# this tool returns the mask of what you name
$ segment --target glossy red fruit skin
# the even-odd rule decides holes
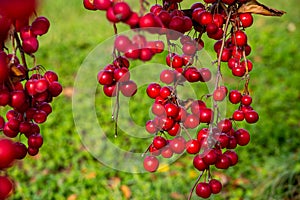
[[[159,165],[159,161],[156,157],[152,156],[146,156],[144,159],[143,166],[144,164],[144,169],[150,172],[154,172],[158,169]]]
[[[156,149],[161,149],[167,145],[167,140],[164,138],[160,136],[156,136],[153,140],[153,144]]]
[[[233,117],[232,115],[233,120],[238,121],[243,121],[245,119],[244,112],[240,110],[236,110],[235,112],[234,110]]]
[[[252,102],[252,97],[249,95],[243,95],[241,99],[241,103],[246,106],[249,106]]]
[[[211,191],[213,194],[217,194],[221,192],[222,188],[222,186],[221,182],[215,179],[211,179],[209,182],[209,184]]]
[[[237,31],[236,31],[232,37],[232,39],[233,43],[237,45],[238,46],[245,46],[247,43],[247,36],[243,31],[239,30]]]
[[[193,163],[194,167],[200,171],[203,171],[208,168],[208,166],[204,161],[202,157],[204,156],[198,154],[198,155],[195,156],[193,160]]]
[[[28,38],[24,39],[22,43],[22,47],[25,53],[29,54],[33,54],[34,53],[38,50],[39,46],[39,42],[38,42],[37,38],[33,37]]]
[[[183,153],[185,149],[186,143],[185,139],[181,136],[177,136],[179,137],[176,137],[172,140],[171,140],[169,144],[170,146],[170,147],[174,153],[179,154]]]
[[[110,0],[93,0],[94,7],[99,10],[108,10],[108,7],[109,9],[112,5],[112,1]]]
[[[15,158],[19,160],[20,160],[26,157],[27,153],[27,147],[25,146],[26,145],[20,142],[16,142],[15,144],[14,142],[15,150]]]
[[[232,104],[236,104],[240,102],[242,97],[242,94],[237,90],[231,90],[229,94],[229,100]]]
[[[248,144],[250,141],[250,135],[248,131],[244,129],[238,129],[235,133],[235,137],[237,141],[237,142],[240,146],[244,146]]]
[[[230,166],[233,166],[237,164],[238,162],[238,156],[236,152],[232,150],[226,150],[228,151],[224,152],[224,156],[225,155],[229,158],[230,162]]]
[[[113,85],[104,85],[103,87],[103,91],[106,96],[111,97],[115,97],[117,92],[116,84],[111,84]]]
[[[218,156],[218,158],[215,164],[216,168],[221,169],[226,169],[230,167],[230,160],[226,155],[222,154],[223,155]]]
[[[95,6],[94,5],[94,0],[83,0],[83,4],[85,8],[85,9],[90,10],[97,10]]]
[[[13,162],[15,158],[15,150],[14,145],[12,141],[8,139],[1,139],[0,142],[0,169],[4,169],[10,167]]]
[[[215,164],[218,158],[218,156],[215,151],[216,150],[212,149],[208,151],[203,153],[203,160],[207,165],[211,165]]]
[[[38,35],[40,36],[46,34],[48,31],[50,26],[50,22],[49,21],[46,17],[42,16],[40,16],[36,18],[32,23],[31,27],[31,31],[34,35]]]
[[[200,70],[199,68],[199,72],[201,76],[200,79],[201,82],[206,82],[210,81],[212,76],[211,71],[207,68],[201,68]]]
[[[255,123],[259,120],[259,116],[257,112],[253,110],[252,111],[248,111],[243,114],[245,114],[245,118],[246,122],[250,123],[251,124]]]
[[[113,11],[114,13],[117,17],[118,18],[122,21],[123,21],[127,20],[130,16],[132,12],[129,6],[126,2],[118,2],[113,5]]]
[[[113,73],[109,71],[105,70],[101,70],[101,72],[100,70],[97,77],[99,84],[104,85],[109,85],[113,83],[114,79]]]
[[[3,200],[10,196],[10,193],[11,195],[14,188],[14,185],[12,181],[6,176],[0,176],[0,199],[4,199]]]
[[[137,86],[135,82],[131,80],[124,82],[121,83],[120,88],[121,93],[126,97],[131,97],[135,95],[137,91]]]
[[[186,144],[186,151],[190,154],[195,154],[199,153],[199,152],[201,148],[201,146],[198,140],[196,139],[191,139],[193,140],[189,140]]]
[[[150,83],[152,84],[149,84],[146,90],[146,92],[149,97],[154,99],[160,95],[161,86],[159,84],[155,83]]]
[[[253,23],[253,18],[251,13],[240,13],[239,15],[239,19],[241,23],[241,25],[245,28],[250,27]]]
[[[204,198],[208,198],[210,197],[212,192],[211,191],[209,184],[205,182],[201,182],[197,184],[196,189],[196,193],[199,197]]]

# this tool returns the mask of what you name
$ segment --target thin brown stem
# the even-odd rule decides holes
[[[116,100],[113,111],[112,118],[114,121],[114,129],[115,137],[119,136],[118,135],[118,126],[119,110],[120,106],[119,103],[120,99],[118,98],[120,97],[119,90],[119,83],[117,83],[116,86]]]
[[[193,193],[196,187],[198,182],[199,182],[203,175],[205,171],[202,171],[202,172],[198,177],[194,185],[191,190],[189,195],[188,200],[191,200],[192,196]]]

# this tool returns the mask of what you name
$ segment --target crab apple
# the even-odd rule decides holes
[[[156,136],[153,140],[153,142],[152,142],[154,147],[159,150],[160,149],[161,149],[167,145],[167,140],[164,138],[160,136]]]
[[[0,199],[4,199],[3,200],[8,198],[12,193],[14,188],[14,185],[11,179],[6,176],[0,176]]]
[[[238,46],[245,46],[247,43],[247,35],[241,30],[236,31],[234,34],[233,32],[232,39],[231,37],[232,42]]]
[[[179,112],[179,110],[178,106],[172,103],[168,103],[164,105],[165,111],[168,117],[171,117],[176,118]]]
[[[243,77],[245,75],[246,71],[246,70],[245,66],[239,65],[237,66],[232,68],[232,74],[235,76],[239,77]]]
[[[124,67],[120,68],[115,70],[113,75],[115,80],[115,81],[120,82],[125,82],[130,80],[130,73],[128,69]]]
[[[20,142],[16,142],[15,144],[14,142],[15,152],[15,158],[19,160],[20,160],[26,157],[27,153],[27,147],[25,146],[26,145]]]
[[[157,132],[158,130],[154,124],[152,120],[150,120],[146,122],[146,131],[151,134],[153,134]]]
[[[200,74],[200,81],[202,82],[206,82],[210,81],[212,76],[211,71],[207,68],[201,68],[198,70]]]
[[[161,155],[165,158],[171,158],[173,156],[173,152],[169,146],[164,146],[166,147],[162,148],[161,153]]]
[[[213,110],[209,108],[203,108],[201,109],[200,110],[200,114],[199,118],[201,123],[211,123],[209,122],[213,121],[214,115]]]
[[[220,87],[218,88],[215,90],[214,89],[213,95],[213,99],[216,101],[222,101],[224,100],[226,96],[226,92],[221,88]]]
[[[210,197],[212,192],[211,193],[210,185],[208,183],[204,182],[201,182],[197,184],[196,189],[196,193],[199,197],[204,198],[208,198]]]
[[[240,13],[239,15],[239,19],[241,23],[241,25],[245,28],[250,27],[253,23],[253,18],[251,13]]]
[[[184,77],[186,78],[188,82],[196,82],[200,81],[201,77],[201,75],[199,71],[198,72],[197,68],[193,67],[190,67],[186,69],[184,73]]]
[[[39,149],[38,148],[30,147],[29,145],[28,150],[28,154],[31,156],[35,156],[39,153]]]
[[[240,110],[236,110],[236,112],[235,110],[232,116],[233,120],[238,121],[243,121],[245,117],[244,114],[244,112]]]
[[[229,132],[232,128],[232,122],[228,119],[224,119],[220,121],[219,121],[217,125],[218,129],[223,132],[225,133]]]
[[[113,97],[116,96],[117,90],[116,84],[114,83],[110,85],[104,85],[103,87],[103,91],[105,95],[109,97]]]
[[[113,73],[107,70],[101,70],[100,72],[99,70],[98,77],[97,76],[99,84],[104,85],[109,85],[113,83],[114,79],[114,77]]]
[[[200,121],[199,122],[199,117],[197,117],[197,116],[193,114],[189,114],[189,116],[188,114],[183,124],[185,128],[189,129],[193,129],[197,127],[199,125]]]
[[[172,136],[174,136],[178,135],[181,131],[181,127],[179,123],[174,123],[173,127],[172,128],[168,130],[168,134]]]
[[[236,104],[240,102],[242,98],[242,94],[237,90],[231,90],[229,94],[229,100],[232,104]]]
[[[97,9],[94,4],[94,0],[83,0],[83,4],[85,8],[85,9],[90,10],[97,10]]]
[[[92,0],[93,4],[96,9],[101,10],[108,10],[108,8],[112,7],[112,1],[110,0]],[[87,0],[90,1],[91,1],[91,0]]]
[[[142,28],[157,27],[156,21],[155,19],[155,15],[152,13],[148,13],[144,15],[145,16],[140,17],[139,22],[139,27]]]
[[[198,154],[194,157],[193,162],[194,167],[200,171],[203,171],[207,169],[209,165],[206,164],[203,159],[203,155],[199,154]]]
[[[176,137],[170,141],[169,146],[170,144],[170,147],[174,153],[179,154],[183,153],[185,149],[186,145],[186,141],[182,136],[178,136]]]
[[[121,52],[125,52],[127,51],[127,47],[132,43],[130,39],[127,36],[123,35],[118,35],[115,40],[114,45],[114,46],[117,50]]]
[[[0,106],[5,106],[9,104],[10,100],[10,94],[8,90],[0,90]]]
[[[129,5],[125,2],[118,2],[113,5],[113,11],[117,18],[121,20],[122,21],[124,21],[129,18],[132,12]]]
[[[244,113],[246,122],[251,123],[249,124],[255,123],[259,120],[259,116],[257,112],[253,110],[249,111],[248,111]]]
[[[15,158],[15,149],[14,144],[11,140],[7,139],[0,139],[0,168],[1,170],[7,168],[11,166]]]
[[[109,7],[106,11],[106,16],[107,20],[113,23],[117,23],[121,21],[120,20],[115,14],[113,10],[113,7]]]
[[[191,107],[191,112],[195,115],[199,115],[200,111],[200,109],[205,108],[206,108],[206,105],[204,101],[200,100],[196,100],[192,102]]]
[[[48,31],[50,26],[50,22],[49,21],[46,17],[42,16],[37,17],[34,21],[33,21],[30,29],[31,31],[34,35],[38,35],[40,36],[46,34]]]
[[[144,159],[143,163],[144,167],[144,169],[150,172],[154,172],[158,169],[159,165],[159,161],[156,157],[152,156],[146,156]]]
[[[213,179],[212,178],[209,182],[209,184],[211,191],[213,194],[217,194],[221,192],[220,191],[222,190],[222,184],[219,180]]]
[[[190,154],[195,154],[199,153],[201,146],[198,140],[196,139],[193,139],[189,140],[186,144],[186,151]]]
[[[36,52],[37,51],[39,47],[39,43],[37,39],[38,38],[32,37],[28,37],[30,38],[25,38],[22,42],[22,47],[25,53],[26,52],[28,54],[32,54]]]
[[[58,81],[58,76],[56,72],[49,70],[45,72],[44,77],[49,83],[51,83],[55,81]]]
[[[241,99],[241,103],[246,106],[249,106],[252,102],[252,97],[249,95],[243,95]]]
[[[229,157],[228,157],[224,154],[220,154],[222,155],[219,155],[217,160],[215,164],[216,168],[221,169],[225,169],[229,168],[231,163]]]
[[[250,141],[250,135],[248,131],[244,129],[238,129],[235,133],[235,137],[237,141],[238,145],[243,146],[247,145]]]
[[[215,150],[213,149],[209,150],[208,151],[203,153],[203,160],[207,165],[211,165],[215,164],[218,158],[218,156]]]
[[[160,80],[165,83],[168,84],[170,84],[174,82],[175,80],[175,75],[173,71],[174,70],[166,70],[168,69],[164,70],[160,73]]]
[[[63,89],[62,90],[62,85],[58,82],[56,81],[54,81],[50,83],[48,89],[49,93],[54,97],[56,97],[60,95]]]
[[[154,99],[160,95],[161,86],[157,83],[150,83],[147,88],[146,91],[146,92],[149,97]]]
[[[249,60],[246,61],[248,62],[242,61],[241,64],[242,67],[245,67],[246,71],[248,68],[248,72],[252,71],[253,67],[253,65],[251,61]]]
[[[229,158],[230,162],[230,166],[233,166],[237,164],[238,162],[238,156],[236,152],[232,150],[226,150],[228,151],[224,152],[224,156],[225,155]]]
[[[169,87],[165,86],[161,88],[160,91],[159,95],[164,99],[166,99],[172,94],[171,87]]]

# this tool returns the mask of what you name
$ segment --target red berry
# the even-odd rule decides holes
[[[143,166],[144,164],[144,169],[150,172],[155,172],[158,168],[159,164],[159,160],[156,157],[152,156],[146,156],[144,159]]]
[[[154,99],[160,95],[161,86],[159,84],[155,83],[150,83],[152,84],[149,84],[146,90],[147,93],[149,97]]]
[[[207,169],[208,167],[208,165],[204,162],[203,157],[201,154],[199,154],[195,156],[193,160],[193,163],[194,167],[200,171],[203,171]]]
[[[0,168],[1,170],[6,168],[10,167],[15,158],[15,149],[14,145],[12,141],[8,139],[1,139],[0,142]],[[1,184],[0,186],[1,188]]]
[[[12,194],[14,187],[13,182],[6,176],[0,176],[0,199],[5,199]]]
[[[250,141],[250,135],[248,131],[244,129],[238,129],[235,133],[235,137],[237,141],[237,142],[240,146],[244,146],[248,144]]]
[[[193,140],[189,140],[186,144],[186,151],[190,154],[195,154],[199,153],[201,147],[199,141],[195,139],[191,139]]]
[[[197,184],[196,189],[196,193],[199,197],[204,198],[209,198],[212,192],[211,191],[209,184],[204,182],[201,182]]]
[[[213,194],[217,194],[222,190],[222,186],[221,182],[215,179],[211,179],[209,182],[209,184],[211,191]]]
[[[240,102],[242,97],[242,94],[237,90],[234,90],[230,91],[229,95],[229,99],[232,104],[236,104]]]
[[[257,112],[253,110],[249,111],[248,111],[244,113],[245,117],[245,119],[248,123],[253,124],[251,123],[255,123],[259,120],[259,116]]]

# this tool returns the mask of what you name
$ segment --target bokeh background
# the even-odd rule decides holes
[[[53,112],[41,129],[44,137],[44,144],[39,154],[34,157],[28,157],[8,171],[16,183],[16,192],[10,199],[39,200],[51,199],[56,200],[83,200],[87,199],[108,200],[130,199],[139,200],[151,200],[168,199],[177,200],[186,199],[199,173],[192,166],[192,156],[183,156],[176,162],[164,168],[160,172],[153,174],[148,173],[134,174],[122,172],[109,168],[99,162],[85,149],[75,128],[72,112],[72,104],[73,84],[78,70],[87,55],[100,43],[113,35],[113,26],[105,20],[105,13],[98,11],[94,12],[85,10],[81,0],[71,1],[56,1],[44,0],[41,8],[38,13],[49,18],[51,25],[49,33],[40,38],[40,48],[36,55],[38,62],[48,69],[56,71],[64,88],[64,93],[53,102]],[[254,25],[247,29],[248,40],[253,49],[250,58],[255,65],[251,76],[251,94],[254,99],[253,106],[260,114],[260,121],[254,125],[244,125],[251,132],[251,143],[245,147],[237,148],[240,160],[237,166],[225,171],[215,171],[214,176],[222,180],[226,184],[221,195],[212,196],[211,199],[228,199],[232,200],[249,199],[275,200],[279,199],[294,200],[300,199],[300,76],[300,54],[299,47],[300,41],[300,12],[297,0],[281,1],[264,0],[263,3],[288,12],[282,17],[273,17],[255,16]],[[99,110],[99,120],[105,125],[104,130],[116,144],[125,146],[135,145],[137,149],[145,149],[152,139],[132,140],[126,134],[122,134],[115,140],[109,112],[111,101],[100,93],[96,105]],[[136,118],[138,123],[142,124],[146,121],[149,113],[138,112]],[[208,42],[205,48],[214,57],[212,43]],[[225,77],[225,81],[236,84],[238,80]],[[148,110],[147,103],[138,106],[142,110]],[[130,0],[130,4],[137,9],[137,1]],[[190,4],[195,1],[185,0],[185,5]],[[120,26],[119,31],[126,30],[126,26]],[[156,1],[149,0],[153,5]],[[113,159],[123,159],[117,157]]]

